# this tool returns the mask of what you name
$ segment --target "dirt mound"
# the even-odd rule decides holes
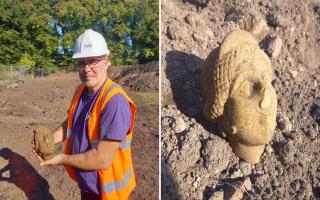
[[[158,61],[154,61],[144,64],[131,66],[129,67],[122,66],[118,67],[119,66],[115,67],[116,69],[111,70],[111,76],[120,84],[129,88],[134,91],[149,92],[154,91],[158,91],[159,89],[159,63]]]
[[[190,1],[175,0],[162,3],[162,36],[161,79],[162,103],[162,154],[161,158],[162,174],[162,199],[229,199],[233,197],[237,199],[316,199],[320,198],[319,164],[320,144],[319,121],[320,106],[319,102],[320,62],[318,55],[320,55],[320,15],[319,10],[320,4],[315,1],[278,1],[274,0],[262,1],[216,1],[194,0]],[[272,142],[267,145],[259,163],[251,165],[236,157],[215,125],[207,122],[202,115],[203,101],[201,94],[201,66],[210,52],[217,48],[226,34],[235,29],[249,27],[261,33],[261,47],[270,57],[275,74],[274,86],[278,96],[277,127]],[[261,17],[263,21],[255,19],[255,15]],[[257,25],[253,23],[262,23]]]

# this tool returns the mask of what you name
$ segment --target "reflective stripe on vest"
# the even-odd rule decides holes
[[[67,137],[70,138],[72,134],[72,131],[68,129],[67,132]]]
[[[122,141],[119,147],[121,150],[125,150],[130,148],[132,139],[126,141]],[[90,141],[92,147],[96,147],[99,141],[100,140],[92,140],[94,141]]]
[[[102,186],[103,192],[110,193],[115,190],[119,190],[124,188],[128,183],[130,179],[132,174],[132,170],[130,169],[125,173],[124,178],[122,181],[113,181],[108,183],[104,183]]]

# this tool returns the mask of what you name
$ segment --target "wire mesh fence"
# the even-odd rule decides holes
[[[25,66],[4,65],[0,65],[0,81],[5,84],[14,86],[18,84],[22,84],[30,80],[37,78],[42,78],[49,75],[49,74],[57,72],[59,70],[56,68],[34,68],[28,69],[27,70]],[[59,71],[67,72],[67,68],[62,68],[62,70],[60,69]]]

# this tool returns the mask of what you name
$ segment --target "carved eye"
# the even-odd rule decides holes
[[[246,81],[242,83],[239,89],[239,91],[241,95],[241,96],[246,97],[250,97],[253,91],[253,83],[248,81]]]
[[[262,88],[262,87],[261,83],[257,82],[255,84],[254,82],[253,89],[254,94],[255,93],[259,92]]]

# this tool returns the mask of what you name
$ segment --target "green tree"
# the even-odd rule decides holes
[[[54,55],[56,54],[56,50],[58,38],[54,32],[54,27],[50,26],[53,20],[49,14],[50,8],[47,1],[43,0],[28,1],[18,0],[14,1],[10,0],[4,0],[0,2],[0,63],[5,64],[16,64],[27,58],[33,62],[34,62],[34,67],[47,67],[54,66]]]
[[[74,62],[72,58],[75,39],[86,29],[90,28],[102,33],[106,39],[111,52],[110,59],[113,64],[127,64],[142,63],[154,60],[158,60],[159,46],[158,35],[159,29],[158,18],[158,1],[150,0],[76,0],[69,1],[61,0],[35,0],[31,1],[17,0],[2,0],[0,3],[0,64],[24,64],[30,67],[38,67],[71,66]]]

